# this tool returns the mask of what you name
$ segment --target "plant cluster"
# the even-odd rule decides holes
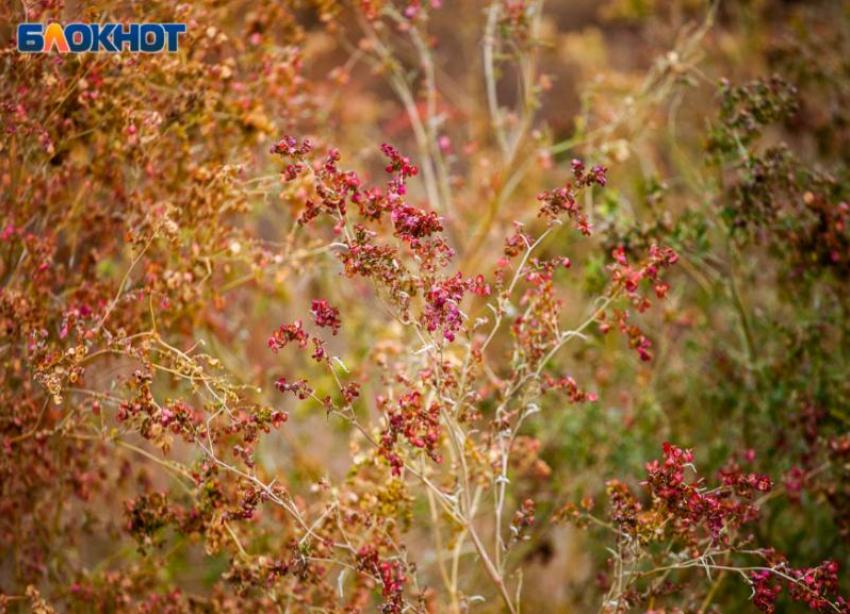
[[[0,8],[1,21],[186,22],[179,54],[20,54],[11,28],[0,27],[0,612],[135,614],[561,612],[637,613],[808,612],[850,614],[845,560],[850,552],[850,294],[850,201],[846,13],[825,0],[788,9],[778,0],[751,4],[607,1],[581,29],[581,8],[533,0],[457,1],[418,0],[144,3],[35,1]]]

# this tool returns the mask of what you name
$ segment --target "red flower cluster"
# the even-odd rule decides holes
[[[728,488],[704,489],[702,481],[686,482],[684,475],[687,468],[692,468],[693,453],[665,442],[663,446],[664,457],[662,461],[656,460],[646,465],[648,476],[645,482],[651,493],[654,505],[659,506],[674,519],[679,531],[686,534],[700,527],[706,527],[717,541],[728,540],[728,529],[756,519],[759,512],[750,500],[755,492],[768,492],[771,487],[771,480],[763,475],[742,472],[734,463],[728,464],[721,474],[723,485]]]
[[[757,608],[767,614],[773,614],[776,610],[776,601],[785,588],[793,601],[804,604],[811,612],[835,612],[842,614],[850,613],[850,604],[843,596],[837,595],[839,564],[835,561],[826,561],[817,567],[796,569],[790,568],[781,556],[771,553],[770,568],[753,571],[749,578],[753,592],[753,601]]]
[[[293,137],[286,135],[270,149],[270,153],[280,155],[284,157],[291,158],[293,161],[284,168],[283,174],[286,181],[293,181],[304,171],[304,164],[300,161],[313,150],[313,145],[309,139],[305,139],[299,144],[298,140]]]
[[[392,174],[396,173],[403,179],[418,175],[418,168],[412,164],[409,158],[400,154],[395,148],[385,143],[381,145],[381,151],[391,160],[385,169],[388,174]]]
[[[765,561],[761,564],[738,567],[748,578],[753,591],[753,602],[763,613],[774,614],[778,597],[786,590],[791,599],[804,604],[812,612],[850,614],[847,600],[838,594],[838,564],[834,561],[826,561],[817,567],[793,569],[784,556],[772,549],[753,549],[750,536],[738,530],[758,519],[758,511],[755,494],[770,492],[772,484],[767,476],[743,470],[735,456],[717,473],[721,484],[713,488],[706,487],[702,480],[688,480],[685,473],[693,470],[693,452],[664,442],[662,458],[646,464],[647,478],[642,484],[648,489],[651,504],[645,508],[625,484],[614,479],[606,483],[610,505],[608,515],[613,529],[623,545],[634,550],[618,559],[629,564],[648,559],[655,568],[633,576],[616,598],[617,604],[633,603],[639,598],[634,578],[643,575],[651,578],[657,571],[715,569],[717,556],[726,556],[722,569],[730,569],[738,556],[756,556]],[[556,518],[568,519],[583,527],[588,527],[593,502],[582,502],[583,512],[570,503],[556,514]],[[740,455],[747,464],[754,461],[754,451],[748,450]],[[644,594],[658,596],[657,585]],[[663,546],[656,550],[648,544]],[[609,611],[626,611],[618,607]]]
[[[773,614],[776,608],[775,602],[782,591],[782,586],[778,581],[776,576],[768,569],[751,572],[750,581],[753,592],[752,600],[755,606],[760,610],[769,614]]]
[[[542,193],[537,196],[538,201],[543,203],[539,215],[555,221],[561,213],[566,212],[569,218],[575,221],[576,228],[589,237],[592,232],[592,227],[586,214],[581,209],[576,200],[576,193],[572,184],[568,183],[564,187],[551,190]]]
[[[402,562],[397,560],[387,561],[381,561],[376,547],[372,545],[366,545],[357,551],[356,557],[357,569],[377,577],[381,584],[384,602],[381,608],[381,614],[401,614],[404,604],[403,592],[407,579]]]
[[[330,305],[324,298],[319,300],[313,300],[311,304],[311,311],[316,325],[323,328],[326,327],[331,328],[333,335],[337,335],[341,325],[341,321],[339,317],[339,308]]]
[[[440,423],[440,406],[436,402],[425,408],[422,396],[417,390],[407,393],[400,398],[396,406],[392,406],[386,398],[378,397],[378,406],[386,412],[388,424],[381,436],[380,445],[380,453],[391,464],[393,475],[399,475],[404,461],[396,454],[395,449],[399,436],[404,437],[410,445],[424,450],[435,463],[442,463],[442,458],[438,452],[442,429]]]
[[[826,561],[817,567],[813,568],[804,568],[790,571],[790,575],[795,578],[798,582],[788,583],[789,594],[795,601],[803,603],[811,610],[821,612],[833,610],[831,601],[838,588],[838,574],[839,566],[836,561]],[[845,612],[850,612],[850,608],[840,595],[837,599],[839,607],[843,606]]]
[[[436,282],[426,293],[426,307],[422,317],[422,322],[430,332],[441,330],[445,339],[449,341],[454,341],[456,333],[463,323],[463,317],[459,308],[460,303],[469,285],[463,280],[462,275],[458,274],[443,281]]]
[[[588,188],[594,184],[604,187],[606,183],[606,169],[598,165],[593,167],[590,172],[586,172],[586,166],[579,160],[572,160],[572,166],[574,177],[574,182],[568,182],[564,187],[544,192],[538,195],[537,199],[543,203],[539,215],[554,220],[562,213],[566,212],[568,217],[576,222],[576,227],[585,235],[591,235],[592,226],[577,201],[577,190]]]
[[[459,272],[453,276],[442,280],[434,280],[432,285],[425,293],[425,309],[420,320],[429,332],[441,331],[444,339],[450,342],[455,340],[456,334],[463,324],[464,316],[460,309],[460,304],[467,292],[480,296],[488,296],[491,292],[490,285],[485,282],[483,275],[464,280],[462,274]]]
[[[305,139],[299,144],[298,140],[292,136],[286,135],[270,149],[270,153],[277,154],[287,157],[303,157],[310,153],[313,149],[313,145],[309,139]]]
[[[324,341],[315,336],[311,336],[305,331],[301,320],[297,320],[291,324],[281,325],[268,340],[268,347],[276,353],[291,343],[295,343],[301,349],[305,348],[311,339],[314,346],[312,358],[318,362],[329,360],[324,347]],[[337,334],[341,326],[341,321],[339,317],[339,309],[331,305],[324,299],[312,300],[311,307],[311,313],[317,326],[331,329],[333,334]]]
[[[577,159],[573,159],[571,165],[577,186],[588,187],[594,184],[605,187],[607,180],[607,169],[600,165],[593,166],[589,172],[586,172],[586,167],[584,163]]]
[[[315,170],[315,188],[318,202],[311,199],[306,200],[304,210],[298,220],[298,224],[305,225],[318,216],[323,211],[337,217],[336,233],[340,233],[342,220],[346,213],[348,200],[354,203],[360,203],[360,180],[355,172],[342,172],[337,165],[340,159],[340,152],[335,149],[328,149],[323,163]],[[287,181],[294,181],[309,163],[306,156],[312,149],[303,145],[299,147],[284,147],[279,153],[292,161],[285,169],[283,173]]]
[[[391,209],[391,219],[396,235],[413,247],[418,246],[418,240],[443,230],[440,218],[433,212],[427,212],[407,204],[401,203]]]
[[[645,281],[652,282],[657,298],[665,298],[670,286],[660,279],[662,269],[671,267],[678,262],[678,254],[671,248],[652,245],[648,259],[638,268],[633,267],[628,263],[624,247],[620,245],[611,252],[615,262],[607,267],[611,272],[614,292],[623,291],[639,312],[645,312],[651,305],[651,301],[640,292],[640,284]],[[637,351],[642,361],[651,361],[652,355],[650,350],[652,343],[637,326],[629,323],[629,313],[625,310],[613,309],[614,320],[619,330],[628,337],[630,347]],[[600,327],[603,333],[611,329],[604,313],[600,320]]]
[[[505,239],[504,253],[506,258],[513,258],[522,253],[532,244],[532,238],[522,230],[522,224],[518,222],[514,222],[514,233]],[[499,263],[506,266],[507,260],[504,259]]]
[[[301,320],[296,320],[294,323],[282,325],[273,334],[268,340],[267,345],[272,351],[276,353],[285,347],[290,343],[296,343],[299,348],[305,348],[309,339],[309,334],[303,330]]]
[[[595,393],[589,393],[584,390],[580,389],[574,378],[567,376],[556,378],[544,373],[543,380],[543,390],[556,390],[565,393],[570,402],[574,404],[578,403],[595,402],[599,399]]]
[[[286,378],[281,377],[277,381],[274,386],[281,392],[289,392],[295,395],[300,400],[304,400],[310,397],[313,391],[306,381],[303,379],[292,382],[287,382]]]
[[[646,262],[638,268],[634,268],[628,263],[624,247],[619,246],[611,252],[615,262],[608,267],[612,274],[612,279],[615,284],[622,287],[638,310],[642,312],[649,308],[652,303],[638,292],[640,284],[645,280],[652,282],[657,298],[665,298],[670,286],[659,279],[661,269],[671,267],[677,263],[679,258],[677,253],[672,248],[653,245],[650,248],[650,255]]]

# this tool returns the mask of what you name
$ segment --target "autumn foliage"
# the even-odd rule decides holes
[[[633,613],[808,612],[850,614],[850,176],[850,14],[841,2],[543,2],[539,0],[327,0],[158,2],[27,0],[0,9],[0,612],[140,614],[576,612]],[[178,53],[18,53],[13,25],[22,22],[186,22]]]

